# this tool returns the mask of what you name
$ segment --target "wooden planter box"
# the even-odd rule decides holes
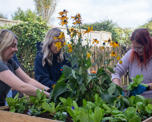
[[[42,118],[40,117],[31,116],[23,114],[10,112],[8,111],[4,111],[9,107],[5,106],[4,107],[0,107],[0,122],[22,122],[20,121],[25,122],[62,122],[60,121],[54,120]],[[149,118],[143,121],[144,122],[152,122],[152,117]]]
[[[10,112],[8,111],[4,111],[9,107],[5,106],[4,107],[0,107],[0,122],[60,122],[56,120],[47,119],[39,117],[31,116],[23,114]]]
[[[152,122],[152,117],[149,118],[143,121],[144,122]]]

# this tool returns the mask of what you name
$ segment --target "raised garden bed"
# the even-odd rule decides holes
[[[3,121],[8,122],[20,122],[21,120],[25,122],[60,122],[62,121],[48,119],[39,117],[31,116],[23,114],[17,113],[15,113],[7,111],[8,109],[8,107],[6,106],[2,106],[4,107],[0,107],[0,119],[1,117],[0,122],[5,122]],[[152,117],[149,118],[143,121],[144,122],[152,122]]]
[[[22,122],[20,121],[27,122],[58,122],[60,121],[48,119],[39,117],[31,116],[23,114],[17,113],[15,113],[7,111],[8,109],[8,107],[6,106],[2,106],[4,107],[0,107],[0,122]]]

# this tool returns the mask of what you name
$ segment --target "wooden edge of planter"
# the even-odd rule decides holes
[[[39,117],[31,116],[23,114],[10,112],[8,111],[3,111],[9,108],[7,107],[9,106],[3,106],[1,107],[0,108],[0,122],[5,122],[3,121],[8,122],[20,122],[21,120],[25,122],[60,122],[62,121],[53,120]],[[141,122],[152,122],[152,117],[150,117],[145,120]]]
[[[152,122],[152,117],[150,117],[145,120],[141,122]]]
[[[8,111],[3,111],[5,110],[9,107],[6,106],[2,106],[4,107],[0,107],[0,122],[22,122],[20,121],[29,122],[60,122],[62,121],[53,120],[39,117],[31,116],[23,114],[10,112]]]

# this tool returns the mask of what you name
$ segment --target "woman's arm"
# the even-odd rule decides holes
[[[121,60],[122,60],[122,62],[120,65],[119,61],[114,69],[114,73],[112,75],[112,81],[117,84],[117,85],[122,86],[121,79],[122,76],[127,72],[129,68],[130,63],[129,59],[130,61],[130,57],[132,50],[129,50],[123,57]]]
[[[116,78],[115,77],[112,81],[112,82],[121,87],[122,87],[122,83],[120,79]]]
[[[42,90],[46,90],[50,89],[46,86],[31,78],[19,67],[16,71],[15,71],[17,76],[22,80],[27,83],[32,85]]]
[[[28,95],[36,96],[36,90],[39,88],[35,88],[37,87],[31,85],[24,82],[16,76],[10,71],[9,70],[5,70],[5,71],[0,72],[0,80],[2,81],[14,89],[21,92],[22,93],[24,93]],[[50,96],[48,92],[44,92],[47,96],[48,97]]]

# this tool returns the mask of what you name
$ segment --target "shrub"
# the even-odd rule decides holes
[[[28,22],[24,22],[17,25],[15,25],[9,28],[11,30],[17,35],[18,39],[18,50],[17,55],[18,59],[21,64],[21,66],[25,71],[26,72],[31,76],[33,76],[33,66],[34,60],[36,53],[36,43],[40,41],[43,41],[43,39],[47,30],[48,30],[48,27],[45,22],[41,21],[40,22],[36,21],[26,21]]]

